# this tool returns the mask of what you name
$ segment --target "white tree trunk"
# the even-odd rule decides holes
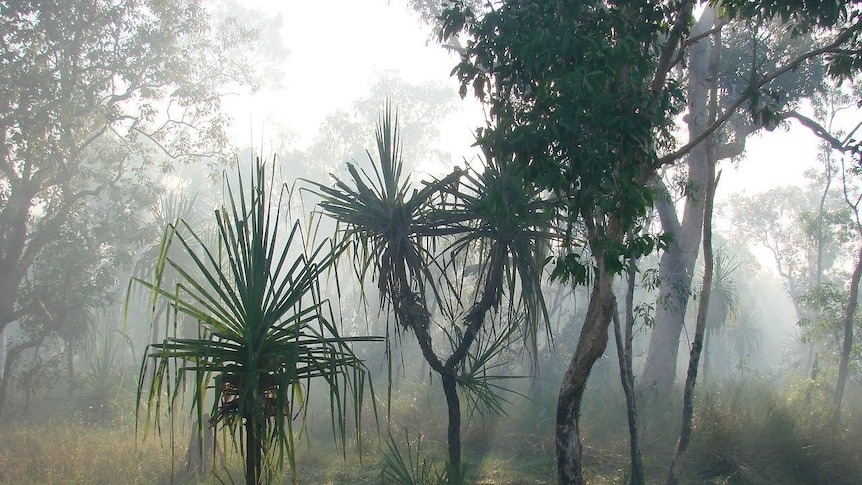
[[[686,199],[681,223],[672,201],[659,194],[656,198],[656,206],[665,232],[672,234],[674,238],[669,247],[662,255],[660,261],[660,288],[656,306],[655,325],[651,334],[649,349],[639,387],[641,394],[648,399],[655,396],[669,396],[675,380],[680,337],[684,322],[692,284],[692,276],[701,240],[704,215],[704,196],[708,178],[706,144],[701,142],[690,151],[687,162],[689,191]],[[688,101],[688,113],[685,118],[689,132],[689,139],[694,139],[709,127],[709,115],[707,103],[709,98],[709,66],[711,39],[707,36],[690,46],[688,53],[689,77],[687,97]],[[714,27],[716,19],[714,8],[707,7],[692,30],[691,38],[701,35]]]

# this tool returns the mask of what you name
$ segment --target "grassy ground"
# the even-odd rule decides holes
[[[803,399],[803,393],[773,392],[754,382],[721,386],[699,400],[694,441],[686,465],[687,483],[730,484],[862,484],[862,419],[856,394],[848,396],[844,419],[834,426],[825,414],[827,396],[816,394]],[[40,411],[25,419],[6,417],[0,425],[0,484],[200,484],[220,482],[212,478],[196,479],[188,476],[185,463],[187,438],[184,433],[172,446],[167,436],[136,437],[133,419],[127,417],[98,422],[75,415],[45,418]],[[532,485],[555,483],[551,413],[553,392],[535,394],[533,402],[515,403],[507,417],[492,421],[473,420],[463,432],[468,482],[481,484]],[[381,484],[380,474],[387,459],[393,460],[393,451],[387,446],[387,430],[366,425],[362,454],[351,446],[344,457],[331,443],[326,424],[313,422],[309,430],[310,439],[301,439],[297,459],[298,478],[304,484]],[[417,388],[392,400],[391,438],[406,467],[416,475],[432,476],[441,471],[445,455],[444,428],[437,414],[444,410],[433,396]],[[592,389],[583,413],[586,476],[591,484],[625,484],[628,445],[622,399],[615,391]],[[645,462],[649,483],[663,483],[679,423],[676,411],[646,412],[642,421]],[[234,480],[242,479],[237,455],[229,453],[226,459]],[[224,469],[221,477],[230,482]]]
[[[0,430],[0,483],[9,484],[153,484],[170,483],[171,471],[170,450],[154,443],[136,444],[134,429],[126,426],[118,428],[94,428],[78,422],[49,421],[40,423],[5,423]]]

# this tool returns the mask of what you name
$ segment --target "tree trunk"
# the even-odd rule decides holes
[[[70,381],[75,378],[74,357],[74,351],[71,343],[65,343],[66,348],[65,357],[66,359],[67,377]]]
[[[6,329],[4,326],[0,331],[0,382],[2,382],[4,377],[5,366],[6,358],[6,348],[7,344],[6,337]]]
[[[688,185],[682,223],[679,219],[669,194],[657,194],[656,205],[664,231],[673,235],[674,239],[660,258],[659,272],[661,284],[656,302],[655,325],[651,333],[648,353],[639,386],[642,397],[669,396],[675,380],[680,338],[691,290],[692,276],[700,244],[704,215],[704,195],[708,174],[705,143],[700,143],[688,153]],[[689,139],[694,139],[709,127],[709,114],[707,104],[710,82],[709,74],[710,40],[708,35],[688,48],[689,80],[687,91],[688,111],[685,120],[688,125]],[[692,30],[691,37],[699,36],[713,28],[715,21],[715,11],[707,7]],[[660,188],[664,185],[657,181]]]
[[[187,457],[188,471],[192,477],[201,478],[208,472],[212,470],[213,462],[215,451],[215,432],[210,423],[210,413],[205,413],[201,422],[196,420],[190,434],[190,438],[187,453]]]
[[[454,375],[448,374],[441,374],[441,379],[447,403],[448,415],[447,442],[448,440],[448,469],[449,483],[454,483],[458,480],[453,480],[451,474],[456,473],[460,478],[461,474],[461,446],[460,425],[461,419],[460,402],[457,390],[457,384]]]
[[[804,398],[805,405],[810,404],[812,395],[815,385],[815,381],[819,372],[819,352],[813,352],[812,350],[813,354],[813,358],[810,360],[813,360],[809,377],[806,387]],[[811,347],[813,350],[813,343]]]
[[[700,356],[704,340],[711,292],[713,284],[714,258],[712,243],[712,219],[716,187],[720,176],[716,177],[715,168],[716,161],[714,137],[710,136],[704,141],[708,164],[708,173],[704,206],[703,235],[703,247],[704,273],[701,293],[698,308],[695,333],[690,352],[690,357],[684,391],[682,421],[680,435],[676,445],[667,480],[667,485],[677,485],[681,477],[685,454],[692,434],[693,409],[693,396],[697,375]],[[713,50],[709,63],[710,78],[716,79],[718,75],[718,65],[721,42],[720,31],[713,34]],[[717,115],[717,84],[713,82],[710,87],[709,122],[713,122]]]
[[[246,446],[245,469],[246,485],[261,485],[262,460],[261,447],[261,438],[259,426],[254,416],[246,416],[244,425],[246,433]]]
[[[26,350],[40,346],[46,336],[41,336],[43,337],[28,341],[11,346],[8,350],[2,373],[4,377],[0,381],[0,416],[2,416],[5,407],[8,389],[12,374],[11,370],[14,367],[22,353]]]
[[[667,481],[667,485],[675,485],[679,483],[681,476],[685,453],[692,434],[693,408],[693,396],[699,361],[704,339],[707,315],[711,290],[714,265],[712,245],[712,235],[711,231],[712,209],[716,182],[707,183],[706,216],[703,230],[704,272],[702,290],[699,301],[695,334],[691,347],[689,363],[684,391],[682,424],[679,438],[676,445]],[[710,179],[714,171],[714,166],[710,166]]]
[[[593,365],[606,349],[608,337],[608,328],[615,305],[615,299],[612,289],[614,275],[606,270],[601,262],[601,257],[597,257],[599,264],[587,311],[576,349],[571,362],[564,376],[558,400],[556,418],[556,444],[558,479],[559,485],[584,484],[581,465],[582,457],[582,449],[579,432],[579,419],[583,396],[588,378]]]
[[[6,359],[8,360],[4,363],[4,370],[3,368],[4,377],[0,381],[0,416],[3,416],[4,411],[6,402],[8,385],[9,377],[9,364],[10,360]]]
[[[710,369],[710,357],[709,348],[710,336],[711,332],[707,331],[704,336],[703,347],[703,362],[701,376],[701,380],[702,384],[706,385],[708,378],[708,373]]]
[[[840,356],[838,376],[834,398],[834,418],[837,420],[840,416],[841,405],[847,378],[849,361],[853,340],[853,330],[854,318],[858,302],[858,296],[860,281],[862,278],[862,247],[861,245],[854,271],[851,278],[849,298],[843,320],[844,334],[843,339],[843,343]]]
[[[633,317],[632,310],[635,272],[634,261],[630,261],[626,299],[626,319],[625,340],[621,330],[617,308],[613,310],[612,316],[614,327],[614,333],[620,370],[620,378],[626,401],[627,416],[630,438],[630,450],[631,470],[630,485],[645,485],[637,424],[637,411],[635,397],[631,345],[632,339]]]

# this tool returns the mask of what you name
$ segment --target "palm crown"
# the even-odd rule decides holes
[[[138,404],[147,406],[147,419],[160,416],[163,389],[167,391],[169,412],[173,410],[186,378],[193,378],[193,410],[197,413],[200,437],[208,392],[212,388],[211,424],[225,428],[240,447],[246,462],[246,483],[255,484],[275,479],[286,457],[294,471],[292,421],[303,404],[301,383],[321,377],[329,387],[336,419],[343,435],[345,409],[350,395],[359,404],[365,369],[349,347],[351,341],[371,339],[344,338],[338,333],[326,300],[321,295],[318,279],[342,250],[325,241],[306,252],[300,223],[294,223],[285,238],[279,232],[281,197],[274,205],[267,190],[263,164],[256,163],[248,193],[241,179],[236,192],[228,186],[228,205],[216,213],[218,245],[210,248],[187,223],[181,220],[167,227],[152,281],[137,280],[152,291],[153,309],[161,298],[174,310],[167,314],[175,320],[182,314],[199,322],[199,337],[191,339],[172,337],[151,345],[141,369]],[[167,267],[174,270],[176,284],[164,279]],[[145,383],[148,365],[156,366],[150,384]],[[175,244],[181,251],[169,251]]]

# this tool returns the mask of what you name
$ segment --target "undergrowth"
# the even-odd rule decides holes
[[[792,391],[773,391],[759,380],[716,385],[697,399],[694,438],[686,462],[684,482],[691,484],[862,484],[862,416],[858,404],[858,389],[848,394],[841,422],[833,423],[826,414],[828,396]],[[195,478],[185,470],[186,440],[170,444],[165,436],[136,437],[133,419],[122,419],[98,425],[73,414],[16,421],[7,417],[0,423],[0,484],[157,484],[200,485],[220,482],[213,477]],[[298,479],[305,484],[368,484],[391,483],[437,484],[445,470],[446,440],[434,413],[445,413],[445,404],[439,401],[430,385],[406,387],[391,403],[391,435],[383,415],[379,433],[372,425],[363,431],[363,447],[344,453],[333,445],[322,426],[310,422],[311,432],[300,440],[297,452]],[[532,400],[520,399],[509,407],[507,416],[495,421],[476,420],[466,425],[463,434],[466,483],[489,485],[536,485],[556,483],[553,434],[553,412],[556,390],[554,385],[535,385],[526,390]],[[592,484],[623,484],[628,474],[628,439],[622,395],[613,386],[596,384],[588,390],[582,417],[585,478]],[[641,414],[644,457],[648,483],[664,483],[679,422],[679,412],[674,404]],[[229,450],[220,459],[236,480],[242,480],[241,465]],[[228,476],[223,464],[219,475],[224,479]]]

